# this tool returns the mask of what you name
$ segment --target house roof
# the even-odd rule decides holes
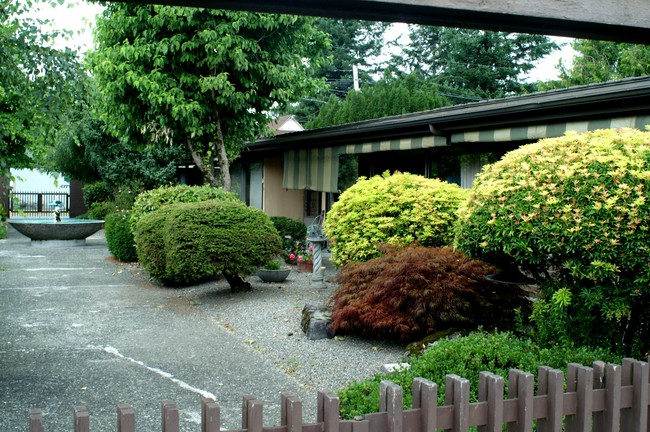
[[[650,111],[650,76],[541,92],[525,95],[445,107],[433,110],[298,132],[289,133],[273,138],[264,139],[249,144],[246,152],[259,155],[273,153],[289,149],[329,147],[364,142],[436,135],[446,137],[465,132],[540,124],[603,119],[621,116],[647,115]]]
[[[297,121],[293,115],[285,115],[275,119],[269,123],[269,127],[275,136],[281,135],[297,131],[303,131],[304,129],[301,124]]]

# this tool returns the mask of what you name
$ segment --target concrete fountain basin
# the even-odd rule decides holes
[[[81,245],[85,244],[85,239],[104,227],[104,220],[66,219],[58,221],[50,219],[15,219],[7,222],[19,232],[32,240],[32,243],[37,242],[66,241]]]

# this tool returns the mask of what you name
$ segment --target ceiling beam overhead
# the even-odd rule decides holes
[[[316,16],[399,22],[527,33],[650,44],[650,0],[627,0],[623,1],[601,0],[409,0],[140,0],[135,3],[160,4],[279,13]]]

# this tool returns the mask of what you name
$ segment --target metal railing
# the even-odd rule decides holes
[[[59,206],[62,214],[67,214],[70,204],[70,194],[66,192],[11,192],[9,203],[10,217],[20,216],[35,217],[53,216],[54,207]]]

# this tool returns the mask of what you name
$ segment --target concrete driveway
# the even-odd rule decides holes
[[[305,405],[305,421],[314,421],[316,391],[303,387],[295,378],[260,355],[254,348],[234,339],[228,327],[215,322],[214,316],[200,308],[194,309],[174,290],[163,288],[137,277],[127,268],[111,261],[102,232],[88,239],[86,246],[54,248],[30,245],[30,240],[11,229],[8,238],[0,242],[0,431],[26,431],[28,424],[28,409],[36,407],[43,409],[45,431],[72,430],[72,408],[84,404],[90,412],[91,432],[116,431],[116,403],[126,403],[135,407],[137,431],[159,431],[162,400],[175,400],[181,413],[181,430],[197,431],[200,418],[200,395],[215,396],[221,407],[223,429],[241,428],[241,402],[243,394],[251,394],[264,401],[265,425],[277,424],[279,417],[279,391],[296,393]],[[218,295],[229,296],[228,291]]]

